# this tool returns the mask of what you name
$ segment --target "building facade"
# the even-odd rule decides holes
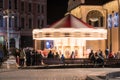
[[[33,47],[34,42],[32,36],[32,30],[36,28],[42,28],[43,26],[47,26],[47,0],[0,0],[0,42],[2,45],[6,45],[7,47],[8,43],[7,43],[9,39],[10,42],[10,47],[20,48],[20,47],[24,48],[22,47]],[[9,11],[9,18],[9,22],[8,22],[7,21],[6,17],[3,16],[8,16],[8,15],[7,15],[3,12],[5,11],[7,10]],[[8,35],[7,28],[8,30],[7,26],[7,22],[8,23],[9,23],[9,37],[8,39],[7,33]]]
[[[103,40],[91,41],[87,41],[87,49],[89,48],[95,50],[95,51],[99,49],[101,49],[103,51],[107,48],[109,48],[111,51],[116,52],[120,50],[120,30],[119,23],[120,23],[118,19],[119,17],[119,12],[120,10],[119,5],[120,7],[119,2],[119,0],[95,0],[97,1],[91,0],[69,0],[68,3],[68,13],[70,13],[86,22],[90,25],[94,26],[96,28],[106,28],[108,31],[107,40]],[[112,17],[109,17],[110,16]],[[115,24],[117,25],[114,25]]]

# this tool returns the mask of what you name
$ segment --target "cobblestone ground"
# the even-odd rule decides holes
[[[120,70],[120,68],[72,68],[74,69],[70,68],[72,69],[14,69],[10,70],[12,69],[6,70],[0,69],[0,80],[85,80],[86,76],[89,75],[104,75],[109,72],[112,72]]]

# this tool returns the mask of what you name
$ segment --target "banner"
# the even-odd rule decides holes
[[[112,23],[113,21],[113,26],[116,27],[120,26],[119,25],[119,15],[116,11],[113,16],[113,20]]]

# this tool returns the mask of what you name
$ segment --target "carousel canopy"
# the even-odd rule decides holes
[[[33,32],[33,39],[40,40],[52,40],[62,38],[74,38],[88,40],[102,40],[107,38],[107,30],[102,28],[103,29],[97,28],[95,28],[89,25],[76,17],[70,14],[67,15],[63,18],[55,23],[51,25],[47,28],[39,29],[34,29]]]

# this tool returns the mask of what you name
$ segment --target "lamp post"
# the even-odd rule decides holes
[[[13,18],[15,17],[11,15],[11,11],[7,9],[8,10],[3,11],[4,16],[2,17],[7,19],[7,43],[8,53],[9,55],[10,45],[10,34],[9,23],[9,19],[10,17]]]

